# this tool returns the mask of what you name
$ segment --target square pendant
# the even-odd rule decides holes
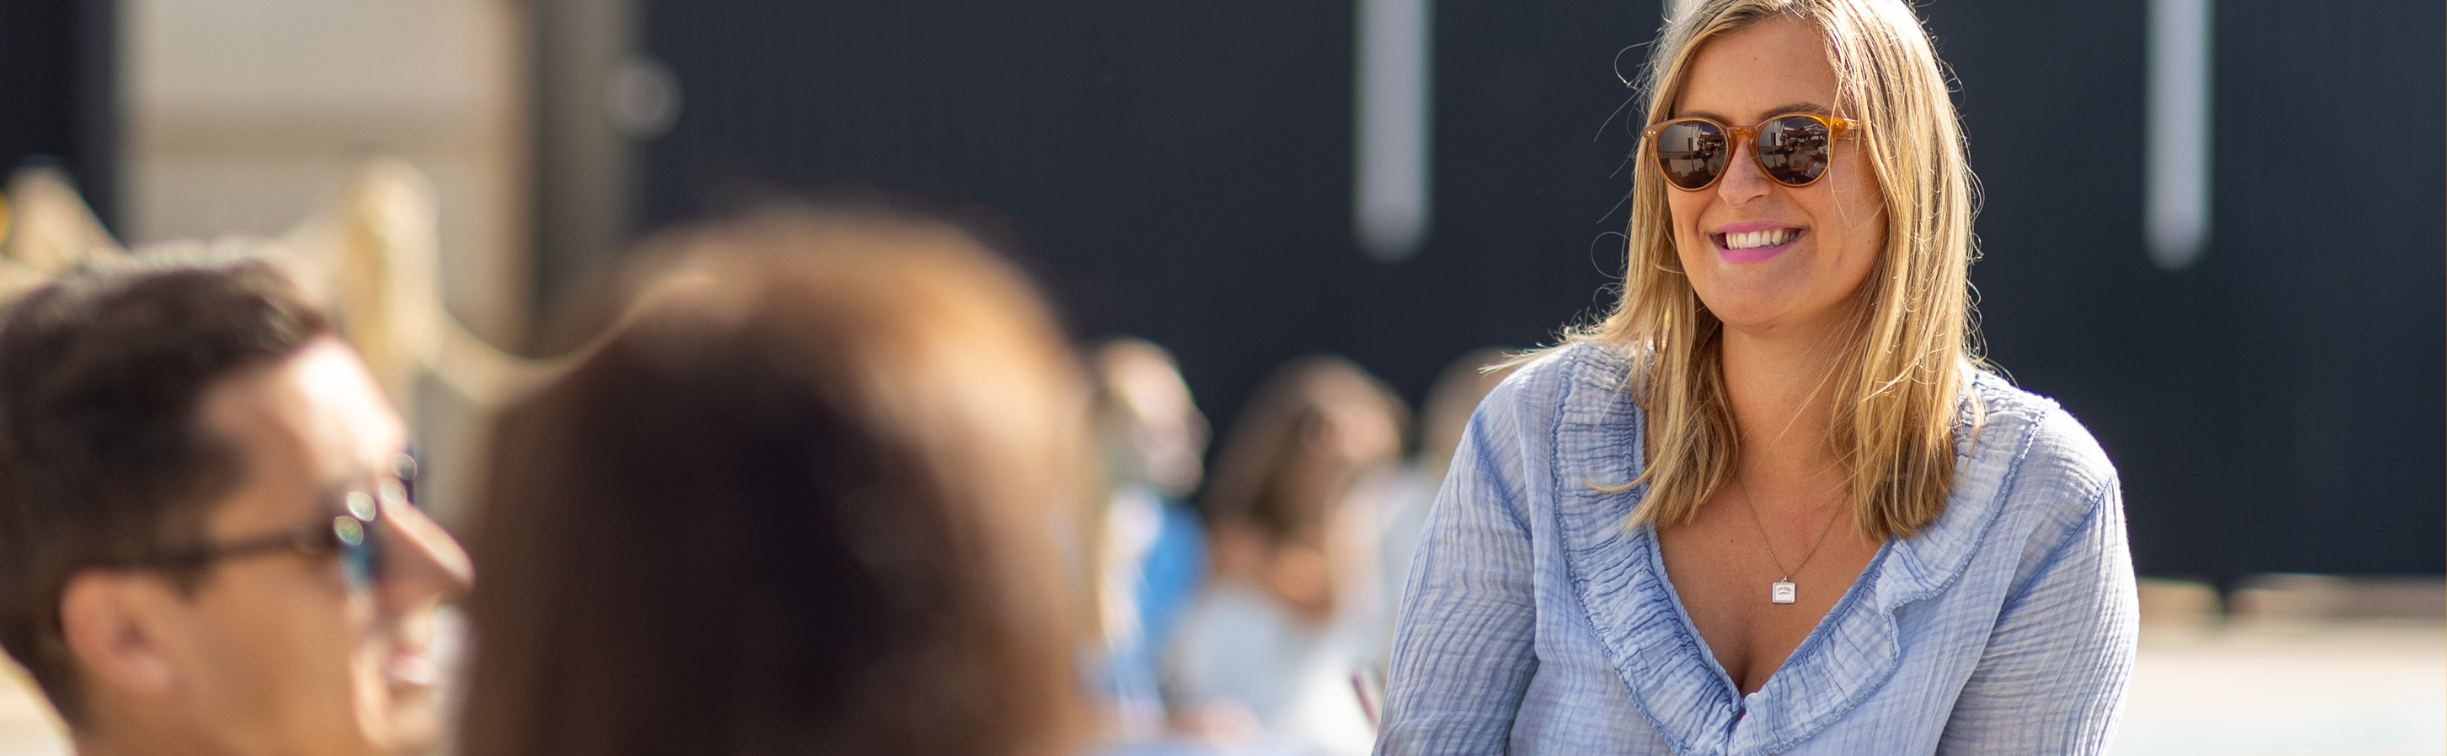
[[[1771,584],[1771,602],[1777,604],[1790,604],[1795,603],[1796,591],[1796,585],[1789,581],[1779,581]]]

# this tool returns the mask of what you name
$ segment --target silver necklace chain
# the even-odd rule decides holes
[[[1831,532],[1833,523],[1841,511],[1840,507],[1830,514],[1827,525],[1822,528],[1821,534],[1800,563],[1792,570],[1786,570],[1775,554],[1772,543],[1745,485],[1737,475],[1735,483],[1745,502],[1746,508],[1749,512],[1768,552],[1772,562],[1776,565],[1783,576],[1780,580],[1789,582],[1794,572],[1806,566]]]

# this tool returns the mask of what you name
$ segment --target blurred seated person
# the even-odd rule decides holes
[[[429,751],[442,736],[432,691],[440,674],[432,655],[436,607],[467,587],[467,557],[449,536],[408,503],[402,463],[407,430],[360,359],[284,279],[260,262],[213,266],[151,265],[71,273],[16,300],[0,323],[0,604],[0,642],[29,672],[64,720],[79,754],[378,754]]]
[[[1094,462],[1087,449],[1087,387],[1052,318],[1019,273],[944,222],[881,211],[787,207],[671,232],[646,245],[622,329],[563,379],[510,411],[501,423],[473,549],[488,577],[468,602],[475,646],[460,753],[470,756],[673,754],[1058,754],[1077,748],[1088,722],[1074,662],[1085,617],[1061,552],[1087,515]]]
[[[1269,750],[1319,754],[1366,754],[1374,738],[1369,657],[1381,633],[1376,578],[1379,507],[1367,484],[1381,482],[1399,453],[1406,411],[1391,391],[1346,359],[1318,355],[1283,365],[1259,387],[1228,436],[1203,504],[1212,535],[1213,576],[1176,633],[1168,664],[1168,688],[1184,707],[1213,719],[1219,711],[1239,711],[1254,725],[1257,745]]]
[[[1096,385],[1095,428],[1110,493],[1105,511],[1102,596],[1107,653],[1098,675],[1117,713],[1118,736],[1124,741],[1160,740],[1165,734],[1166,710],[1160,695],[1159,655],[1176,622],[1205,579],[1207,564],[1205,532],[1187,498],[1200,482],[1209,429],[1170,353],[1154,343],[1127,337],[1109,340],[1092,350],[1089,362]]]

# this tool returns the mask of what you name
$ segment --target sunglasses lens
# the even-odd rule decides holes
[[[348,516],[334,517],[334,532],[344,549],[350,549],[363,546],[366,540],[366,533],[363,523],[355,517]]]
[[[1659,131],[1655,140],[1656,157],[1665,178],[1680,188],[1694,190],[1707,186],[1725,169],[1727,157],[1727,140],[1724,131],[1713,124],[1701,121],[1677,121],[1669,124]]]
[[[361,491],[353,491],[345,495],[344,503],[348,514],[359,520],[371,520],[376,518],[379,513],[376,501],[373,496]]]
[[[1790,185],[1808,184],[1822,176],[1830,160],[1831,135],[1826,124],[1816,119],[1803,116],[1786,116],[1761,125],[1757,138],[1758,159],[1762,169],[1771,179]]]
[[[333,518],[333,531],[339,543],[339,554],[346,579],[352,588],[363,589],[371,586],[378,576],[380,563],[379,520],[367,521],[344,515]]]

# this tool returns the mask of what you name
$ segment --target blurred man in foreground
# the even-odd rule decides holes
[[[361,361],[279,275],[258,262],[215,267],[169,267],[76,274],[24,296],[0,322],[0,645],[29,670],[66,722],[79,753],[364,754],[429,750],[442,735],[432,693],[439,674],[430,653],[436,607],[467,587],[468,560],[456,542],[407,502],[404,426]]]

